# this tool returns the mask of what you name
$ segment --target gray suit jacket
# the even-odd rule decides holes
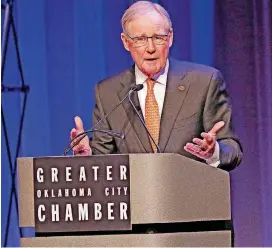
[[[230,170],[236,167],[240,163],[242,156],[242,149],[240,144],[233,131],[231,120],[231,107],[223,78],[219,71],[211,67],[185,62],[181,62],[170,59],[170,63],[167,81],[167,85],[162,114],[159,141],[159,146],[162,152],[167,153],[177,153],[198,160],[202,161],[184,150],[184,146],[187,142],[191,142],[193,138],[200,137],[201,132],[208,131],[212,128],[215,123],[222,120],[225,121],[225,125],[219,132],[217,137],[220,148],[220,159],[221,163],[219,167],[226,170]],[[107,129],[124,132],[125,138],[122,140],[114,138],[102,133],[94,133],[90,143],[94,154],[124,153],[153,153],[148,136],[138,117],[127,100],[114,111],[108,117],[100,126],[101,129]],[[95,92],[96,103],[93,115],[93,125],[99,121],[114,106],[128,93],[132,84],[135,84],[135,77],[134,66],[131,69],[124,71],[113,77],[104,80],[96,85]],[[137,93],[133,93],[133,100],[138,109],[141,111]]]

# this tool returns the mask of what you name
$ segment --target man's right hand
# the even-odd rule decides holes
[[[74,140],[71,144],[72,147],[79,139],[81,141],[73,148],[73,151],[74,155],[78,156],[79,155],[84,156],[93,154],[92,153],[92,151],[90,147],[89,140],[88,136],[86,136],[81,140],[80,139],[83,137],[80,137]],[[80,117],[76,116],[74,119],[75,123],[75,128],[72,129],[70,134],[70,138],[71,140],[77,135],[80,133],[84,132],[83,123]]]

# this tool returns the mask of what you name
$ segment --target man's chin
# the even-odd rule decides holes
[[[159,71],[157,68],[158,67],[154,68],[144,68],[144,71],[143,72],[146,76],[151,77],[157,74]]]

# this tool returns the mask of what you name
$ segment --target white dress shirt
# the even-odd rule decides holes
[[[169,60],[167,59],[166,65],[164,69],[154,76],[153,78],[156,82],[154,86],[154,92],[156,100],[158,104],[160,117],[161,117],[166,89],[167,79],[169,67]],[[141,109],[144,117],[145,117],[145,101],[147,93],[147,85],[146,80],[148,77],[140,71],[136,64],[135,65],[135,71],[136,85],[141,84],[143,84],[143,89],[137,92]],[[211,166],[216,167],[220,164],[219,155],[219,145],[217,141],[216,144],[215,151],[212,157],[206,160],[207,164]]]

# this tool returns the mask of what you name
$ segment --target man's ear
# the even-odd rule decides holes
[[[127,51],[131,51],[130,50],[127,37],[126,36],[124,33],[121,33],[121,39],[123,43],[124,47]]]
[[[169,47],[171,47],[173,43],[174,33],[173,35],[173,30],[171,27],[169,35]]]

